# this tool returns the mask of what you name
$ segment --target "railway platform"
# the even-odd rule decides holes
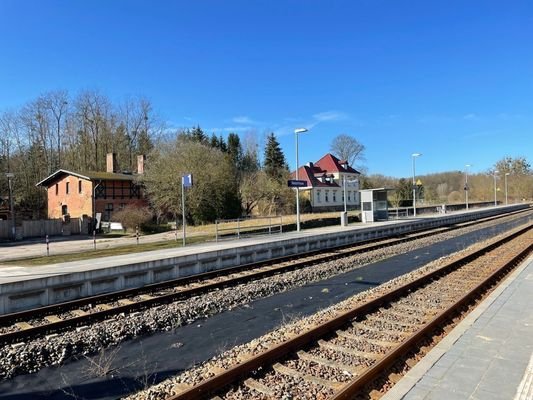
[[[388,400],[463,400],[467,399],[484,400],[533,400],[533,256],[531,256],[523,263],[447,336],[433,349],[381,399]]]
[[[0,266],[0,314],[4,314],[67,301],[79,298],[138,287],[182,277],[194,275],[234,266],[264,261],[280,257],[289,256],[370,240],[411,233],[421,229],[439,228],[445,225],[452,225],[530,208],[527,204],[517,204],[464,211],[441,215],[435,215],[342,227],[336,226],[279,234],[268,235],[221,242],[208,242],[185,247],[106,257],[102,258],[45,265],[40,267],[10,266]],[[46,251],[43,244],[38,244],[42,252]],[[30,249],[26,246],[25,253],[30,254]],[[15,248],[8,248],[12,253]]]

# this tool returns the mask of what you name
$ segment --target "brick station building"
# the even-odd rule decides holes
[[[129,205],[145,206],[148,204],[141,187],[136,181],[136,177],[144,171],[145,155],[138,156],[138,162],[137,173],[117,172],[116,154],[109,153],[106,159],[106,172],[76,172],[60,169],[36,184],[47,189],[48,219],[61,218],[65,220],[69,218],[94,218],[101,214],[101,221],[110,221],[112,213]]]

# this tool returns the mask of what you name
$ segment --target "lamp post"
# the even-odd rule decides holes
[[[347,203],[346,186],[346,178],[343,174],[343,193],[344,209],[344,213],[347,213]]]
[[[421,153],[413,153],[412,156],[413,177],[412,183],[413,187],[413,214],[415,218],[416,216],[416,190],[415,171],[415,161],[416,157],[418,157],[422,155]]]
[[[96,231],[97,224],[96,217],[96,189],[100,186],[102,182],[100,181],[95,185],[93,187],[93,214],[92,218],[93,228],[93,236],[95,235]]]
[[[497,192],[496,181],[497,175],[499,172],[498,170],[494,170],[493,172],[494,186],[494,206],[497,206]]]
[[[508,188],[507,177],[511,174],[508,172],[504,174],[505,184],[505,204],[508,205]]]
[[[12,184],[12,180],[15,176],[14,173],[9,173],[9,172],[5,174],[8,180],[9,197],[10,203],[11,225],[11,236],[14,241],[16,238],[16,230],[15,219],[14,206],[13,195]]]
[[[468,194],[469,189],[468,184],[468,169],[471,165],[470,164],[466,164],[465,167],[465,188],[464,186],[465,194],[465,198],[466,210],[468,210],[469,209]]]
[[[347,205],[346,186],[346,177],[347,176],[343,175],[343,182],[344,200],[344,211],[346,214],[347,210]],[[349,182],[347,183],[354,183],[358,181],[356,179],[352,179],[347,181]],[[354,192],[354,202],[355,200],[355,190]]]
[[[309,131],[305,128],[299,128],[294,130],[295,135],[296,147],[296,180],[299,180],[299,161],[298,140],[298,135],[302,133]],[[296,187],[296,205],[297,219],[296,217],[297,232],[301,231],[300,230],[300,219],[299,198],[299,187]]]

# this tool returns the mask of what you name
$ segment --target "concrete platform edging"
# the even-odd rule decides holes
[[[448,354],[454,353],[453,357],[456,358],[460,347],[466,344],[460,342],[469,335],[478,337],[490,343],[493,339],[479,335],[479,327],[476,331],[476,324],[483,319],[495,320],[502,317],[496,314],[500,312],[502,305],[513,293],[507,293],[526,269],[530,268],[533,263],[533,256],[530,256],[508,276],[473,310],[444,338],[391,389],[381,399],[386,400],[396,400],[416,398],[432,398],[429,388],[425,386],[425,379],[439,375],[443,376],[450,373],[450,367],[439,366],[439,362]],[[527,382],[533,380],[533,373],[526,368],[522,384],[517,387],[515,399],[520,399],[523,393],[533,393],[532,389]],[[485,361],[475,356],[476,347],[472,341],[467,345],[472,347],[472,359],[481,366]],[[471,397],[465,397],[460,394],[453,397],[446,397],[451,399],[460,398],[482,398],[477,396]],[[470,387],[476,387],[478,383],[475,377],[471,378]],[[496,340],[498,347],[503,347],[502,343]],[[416,388],[419,384],[422,389],[417,392]],[[468,347],[464,352],[468,356]],[[449,360],[442,364],[450,364]],[[492,394],[489,398],[496,398]],[[531,398],[525,396],[523,400]],[[497,398],[510,398],[510,396]],[[497,353],[493,358],[498,358]],[[438,386],[434,386],[437,391]]]

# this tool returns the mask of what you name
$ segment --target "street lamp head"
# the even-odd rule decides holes
[[[504,174],[506,175],[504,176],[508,176],[511,174],[508,172]]]
[[[493,171],[494,175],[499,173],[499,170],[495,170]]]
[[[14,178],[15,174],[14,176],[14,173],[8,173],[10,172],[6,173],[5,172],[5,176],[9,179]]]
[[[414,153],[413,152],[412,157],[418,157],[422,155],[421,153]]]
[[[465,167],[467,167],[467,168],[472,166],[470,165],[472,164],[466,164]]]
[[[308,129],[306,128],[297,128],[299,129],[295,129],[294,132],[295,134],[304,133],[308,131]]]

